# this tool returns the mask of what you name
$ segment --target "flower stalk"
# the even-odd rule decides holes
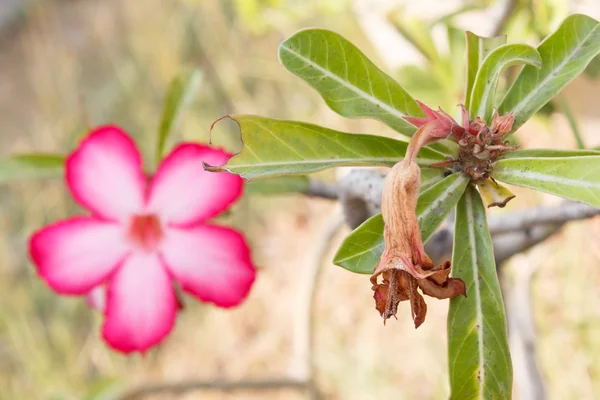
[[[410,302],[412,316],[416,329],[424,322],[427,310],[426,304],[418,288],[426,295],[442,299],[466,294],[464,282],[460,279],[450,278],[450,261],[446,261],[436,268],[425,252],[416,214],[416,209],[420,185],[420,170],[416,162],[417,155],[421,147],[447,137],[452,131],[452,124],[448,125],[446,119],[435,118],[421,126],[412,138],[407,148],[406,157],[395,165],[385,179],[382,200],[382,213],[385,225],[384,232],[385,250],[371,278],[372,287],[377,309],[385,321],[396,314],[399,302],[407,300]]]

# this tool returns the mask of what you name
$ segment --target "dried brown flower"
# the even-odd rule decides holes
[[[389,318],[396,315],[399,302],[409,300],[411,305],[412,317],[416,327],[420,326],[425,319],[427,307],[423,298],[416,288],[420,288],[423,294],[442,299],[453,297],[459,295],[466,295],[464,281],[454,278],[449,278],[450,268],[450,261],[445,262],[436,268],[424,250],[416,213],[416,208],[420,184],[420,170],[416,162],[417,153],[422,146],[434,142],[450,135],[455,127],[445,116],[437,114],[428,121],[422,124],[410,141],[405,158],[394,166],[385,179],[382,202],[382,213],[385,224],[384,237],[386,247],[379,264],[371,277],[376,308],[384,318],[384,322]],[[381,284],[377,281],[381,275]]]

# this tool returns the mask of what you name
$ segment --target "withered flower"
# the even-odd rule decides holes
[[[427,120],[414,120],[410,122],[420,127],[410,141],[405,158],[394,166],[385,179],[382,201],[382,213],[385,224],[384,234],[385,250],[371,278],[376,306],[385,321],[396,314],[399,302],[409,300],[411,305],[412,317],[416,328],[422,324],[426,315],[427,307],[423,298],[417,288],[427,295],[441,299],[450,298],[459,295],[467,295],[464,281],[454,278],[449,278],[450,268],[450,260],[436,267],[425,253],[416,214],[416,208],[420,184],[420,170],[416,162],[417,153],[421,147],[446,137],[461,128],[447,113],[433,111],[426,106],[420,104],[428,116]]]
[[[514,112],[508,113],[500,117],[496,108],[494,112],[490,128],[493,136],[500,138],[510,132],[514,123],[516,114]]]

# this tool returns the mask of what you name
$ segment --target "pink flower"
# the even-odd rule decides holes
[[[442,110],[435,111],[423,103],[417,100],[416,101],[423,112],[425,113],[426,117],[415,117],[405,116],[404,119],[418,128],[429,122],[435,121],[433,126],[435,127],[429,134],[430,137],[434,137],[439,139],[447,137],[451,134],[454,138],[459,139],[464,135],[465,129],[456,122],[452,117]],[[468,123],[469,122],[467,110],[462,106],[462,111],[463,123]]]
[[[105,312],[102,337],[114,348],[125,353],[145,350],[161,341],[173,329],[178,302],[172,281],[177,282],[183,290],[206,302],[222,307],[231,307],[239,304],[247,296],[255,278],[256,271],[251,261],[249,248],[243,236],[233,229],[206,222],[226,209],[243,193],[243,179],[225,172],[213,173],[204,170],[203,163],[222,166],[231,156],[221,150],[193,143],[180,144],[163,160],[154,176],[148,181],[143,173],[141,156],[133,141],[117,126],[103,126],[93,131],[66,160],[66,182],[75,200],[91,212],[91,216],[80,216],[61,221],[38,231],[30,238],[30,253],[40,276],[58,293],[70,295],[88,295],[88,301]]]

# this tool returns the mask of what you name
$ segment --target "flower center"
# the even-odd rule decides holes
[[[148,252],[154,251],[157,247],[164,235],[158,216],[155,214],[140,214],[132,217],[129,228],[128,235],[129,239],[144,250]]]

